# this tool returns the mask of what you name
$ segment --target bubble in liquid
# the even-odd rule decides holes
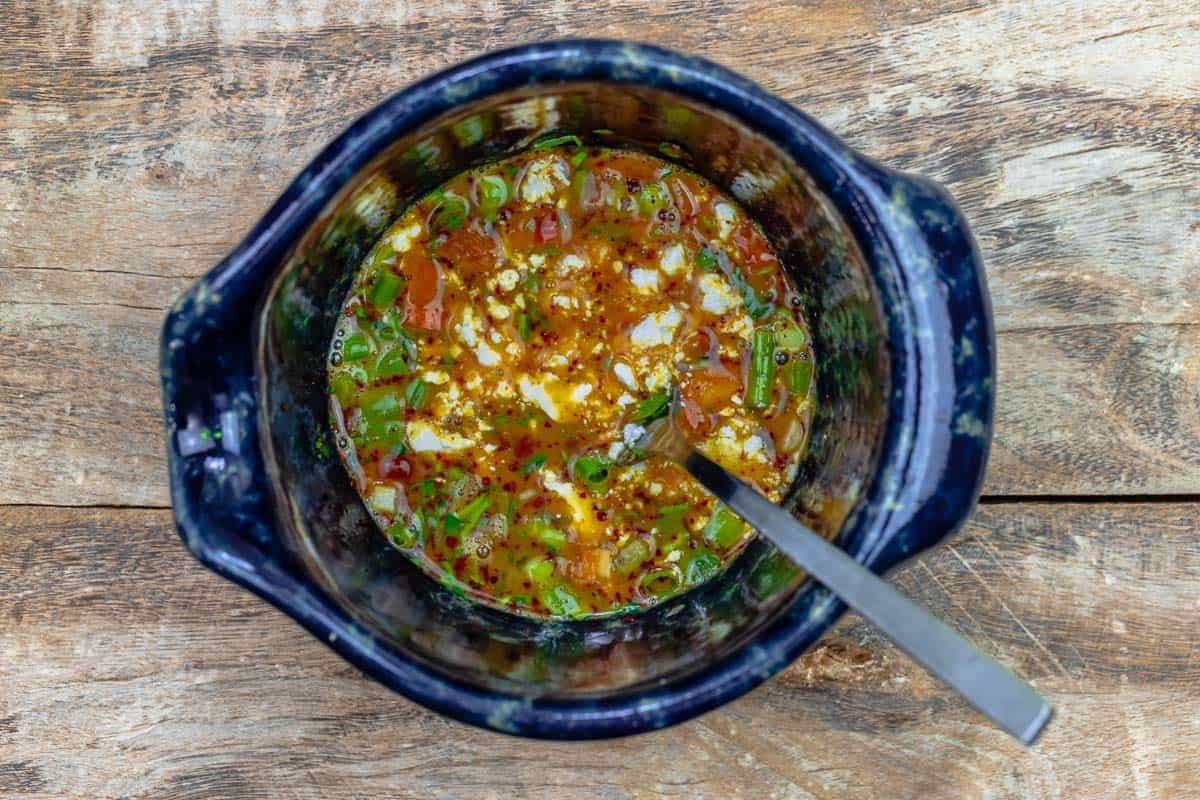
[[[337,366],[342,362],[342,354],[338,352],[334,352],[331,356],[330,360],[332,365]]]

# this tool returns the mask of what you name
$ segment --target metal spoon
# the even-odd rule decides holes
[[[714,495],[775,544],[795,562],[875,626],[918,663],[957,692],[993,722],[1026,745],[1032,745],[1051,718],[1054,711],[1034,689],[912,601],[740,479],[691,447],[676,424],[674,407],[670,415],[651,424],[637,445],[648,454],[662,455],[681,465]]]

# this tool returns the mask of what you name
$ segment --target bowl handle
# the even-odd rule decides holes
[[[916,390],[906,414],[910,428],[901,434],[908,438],[903,474],[898,476],[898,506],[912,513],[897,515],[896,522],[906,528],[883,552],[870,555],[886,570],[914,552],[930,547],[948,537],[965,521],[978,498],[983,483],[992,432],[995,376],[994,331],[983,263],[964,214],[944,188],[924,178],[881,168],[872,168],[872,181],[883,196],[876,205],[912,315],[908,368]]]
[[[178,530],[188,549],[206,566],[277,603],[285,596],[293,595],[300,585],[291,569],[291,561],[276,532],[257,431],[257,404],[253,364],[255,304],[262,282],[255,270],[234,264],[236,254],[206,276],[175,302],[164,323],[160,353],[160,364],[172,502]]]

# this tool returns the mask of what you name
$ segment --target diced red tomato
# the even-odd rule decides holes
[[[440,272],[436,264],[424,254],[412,253],[405,260],[406,272],[409,278],[407,289],[405,309],[405,325],[423,330],[438,331],[442,328],[443,306],[441,300],[442,289]]]

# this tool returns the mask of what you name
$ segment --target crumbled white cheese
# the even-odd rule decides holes
[[[659,288],[658,277],[658,271],[650,269],[634,268],[630,274],[630,279],[634,286],[640,293],[649,295],[657,293]]]
[[[505,347],[505,352],[510,356],[514,358],[520,357],[521,347],[516,341],[510,341]]]
[[[568,254],[562,258],[560,265],[563,271],[570,272],[576,271],[584,267],[586,263],[582,258],[574,254]]]
[[[589,382],[575,386],[571,393],[571,398],[574,403],[582,403],[592,392],[594,387]]]
[[[622,393],[617,400],[617,405],[623,408],[627,407],[635,403],[636,399],[628,393]]]
[[[494,296],[488,295],[486,301],[488,312],[491,317],[499,321],[507,319],[511,314],[511,309],[507,306],[497,300]]]
[[[531,162],[521,182],[520,193],[523,200],[528,203],[544,202],[550,199],[557,188],[568,184],[570,175],[567,164],[564,159],[556,156],[547,156]]]
[[[448,383],[449,377],[447,373],[439,370],[427,370],[420,375],[424,381],[429,384],[438,385]]]
[[[743,419],[730,419],[727,423],[721,426],[716,433],[705,441],[705,449],[719,462],[730,465],[745,461],[764,463],[768,461],[765,443],[761,437],[751,431],[749,424]]]
[[[548,358],[546,362],[547,366],[553,368],[559,368],[567,366],[568,360],[565,355],[559,353],[555,353]]]
[[[660,361],[651,366],[646,373],[646,379],[645,381],[647,389],[652,392],[667,388],[671,384],[672,378],[672,373],[671,368],[668,363]]]
[[[629,423],[624,426],[622,433],[622,440],[626,446],[634,446],[641,437],[646,433],[646,429],[641,425],[634,423]]]
[[[689,267],[682,244],[674,243],[663,250],[660,256],[660,266],[663,272],[668,275],[674,276],[687,271]]]
[[[720,315],[743,304],[743,299],[729,284],[723,276],[715,273],[706,273],[699,278],[698,283],[702,297],[701,302],[701,310],[712,314]]]
[[[529,262],[534,269],[539,269],[544,265],[546,257],[544,254],[538,253],[529,255]]]
[[[493,344],[498,344],[502,342],[502,337],[497,330],[494,329],[489,332],[489,337],[488,337]]]
[[[501,380],[493,386],[493,391],[496,396],[503,399],[509,399],[515,397],[515,391],[511,383],[505,380]]]
[[[539,406],[551,420],[560,421],[560,411],[542,383],[535,383],[527,377],[522,376],[518,382],[518,389],[525,400]]]
[[[639,391],[638,383],[632,368],[623,362],[615,362],[613,365],[613,371],[620,382],[633,391]]]
[[[511,292],[520,283],[520,276],[517,270],[509,268],[500,272],[494,280],[494,288],[504,292]]]
[[[391,241],[393,249],[398,253],[403,253],[408,251],[411,247],[414,240],[420,235],[422,228],[421,223],[415,222],[407,226],[396,231],[392,235]]]
[[[479,342],[474,351],[477,358],[481,366],[487,367],[494,366],[501,361],[500,355],[485,342]]]
[[[564,308],[571,308],[573,304],[571,297],[557,294],[551,297],[551,305]]]
[[[678,309],[672,306],[665,311],[656,312],[646,317],[634,326],[630,333],[630,340],[634,346],[643,348],[670,344],[673,340],[675,332],[682,323],[682,315]]]
[[[427,421],[417,419],[409,422],[407,427],[409,443],[414,452],[441,452],[461,450],[471,447],[475,444],[470,440],[458,434],[444,430]]]
[[[665,560],[672,563],[677,562],[681,559],[683,554],[681,550],[677,549],[672,549],[667,555]]]
[[[733,207],[727,203],[719,202],[714,205],[714,211],[717,218],[719,237],[723,240],[727,239],[734,230],[736,217],[736,213]]]
[[[463,309],[461,321],[455,325],[455,330],[458,336],[465,345],[469,347],[475,347],[479,340],[479,337],[482,332],[482,326],[480,321],[475,314],[473,307],[467,306]]]

